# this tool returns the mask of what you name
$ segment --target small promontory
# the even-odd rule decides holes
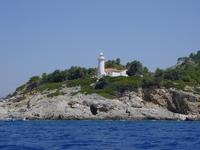
[[[196,53],[191,53],[189,57],[182,57],[178,59],[178,63],[172,67],[165,69],[158,69],[154,72],[151,72],[138,61],[134,61],[130,62],[125,65],[121,64],[120,59],[106,61],[105,67],[120,69],[119,68],[127,69],[128,77],[112,77],[106,76],[99,79],[96,76],[96,69],[94,68],[71,67],[71,68],[63,71],[57,70],[49,74],[44,73],[40,76],[34,76],[25,84],[17,88],[15,92],[9,95],[0,102],[0,119],[31,119],[35,120],[62,119],[107,119],[140,120],[144,119],[161,120],[200,120],[200,50]]]

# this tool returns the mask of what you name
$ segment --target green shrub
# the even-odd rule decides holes
[[[20,86],[15,90],[17,91],[21,91],[25,89],[26,88],[26,84]]]
[[[138,88],[139,87],[141,87],[141,82],[142,78],[140,77],[104,77],[96,84],[95,88],[96,90],[92,92],[95,92],[101,95],[103,95],[107,97],[115,97],[123,95],[124,93],[128,91],[132,91]]]
[[[95,83],[97,79],[95,78],[84,78],[82,79],[68,80],[63,83],[65,83],[67,87],[82,86],[86,86],[84,85],[90,86],[90,84]]]
[[[64,83],[62,82],[58,83],[46,83],[39,86],[36,90],[41,92],[45,90],[52,90],[61,88]]]
[[[103,89],[108,85],[108,81],[104,78],[102,78],[96,83],[95,88],[96,89]]]

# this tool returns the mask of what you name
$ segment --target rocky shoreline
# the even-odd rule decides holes
[[[81,87],[77,87],[69,88],[66,87],[61,90],[63,94],[58,96],[48,97],[49,93],[52,93],[56,91],[45,91],[41,93],[36,93],[29,95],[18,94],[17,96],[6,99],[0,103],[0,120],[6,120],[13,119],[26,120],[24,119],[33,120],[200,120],[200,96],[192,93],[180,91],[173,89],[167,89],[163,88],[157,89],[139,89],[134,92],[129,92],[125,93],[122,97],[114,99],[108,99],[103,97],[96,94],[91,94],[87,95],[79,92]]]

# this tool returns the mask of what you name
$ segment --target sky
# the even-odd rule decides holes
[[[96,67],[97,63],[97,58],[100,52],[104,52],[106,59],[114,59],[119,57],[124,64],[130,61],[139,60],[152,71],[159,67],[164,69],[175,64],[178,57],[186,56],[200,49],[200,1],[198,0],[117,0],[27,0],[1,0],[0,3],[0,97],[4,96],[13,91],[19,86],[27,81],[31,76],[40,75],[45,72],[49,73],[57,69],[66,69],[71,66]]]

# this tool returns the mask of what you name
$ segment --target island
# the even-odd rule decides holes
[[[154,72],[152,72],[140,62],[135,60],[124,65],[122,64],[120,59],[106,61],[102,52],[98,58],[99,63],[97,68],[86,68],[74,66],[65,70],[55,70],[54,72],[47,74],[45,73],[40,76],[32,76],[29,81],[23,85],[17,88],[15,92],[2,99],[0,102],[0,119],[5,120],[72,120],[145,120],[200,120],[200,51],[195,53],[192,53],[187,57],[178,58],[177,64],[166,69],[158,69]]]

